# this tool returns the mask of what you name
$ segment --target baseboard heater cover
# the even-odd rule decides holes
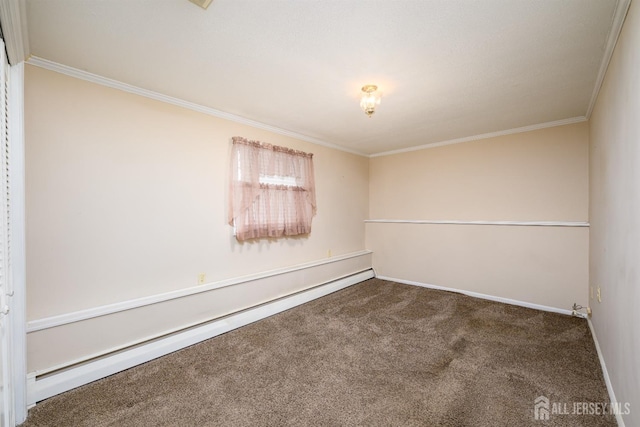
[[[374,277],[373,268],[287,296],[224,317],[199,326],[117,352],[107,356],[39,377],[32,373],[27,376],[27,403],[30,408],[38,402],[53,396],[152,360],[216,336],[287,310]]]

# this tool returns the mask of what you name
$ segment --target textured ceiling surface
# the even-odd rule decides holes
[[[30,55],[293,132],[365,154],[378,153],[585,116],[593,94],[618,0],[348,0],[215,0],[206,11],[185,0],[27,0]],[[370,119],[359,108],[360,88],[365,84],[377,84],[384,93],[376,114]]]

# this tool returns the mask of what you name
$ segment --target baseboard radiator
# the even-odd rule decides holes
[[[42,400],[157,358],[292,308],[374,277],[375,273],[371,267],[371,251],[364,251],[329,262],[319,262],[292,268],[277,273],[271,272],[264,275],[264,283],[254,276],[249,282],[237,281],[240,288],[244,282],[258,290],[262,284],[267,289],[271,280],[300,280],[298,290],[195,324],[191,324],[134,342],[129,342],[125,345],[104,350],[97,354],[90,354],[57,366],[28,373],[27,379],[27,403],[30,407]],[[82,322],[92,322],[92,318],[77,320],[79,315],[66,319],[51,319],[33,322],[30,326],[32,334],[43,333]],[[122,311],[113,310],[114,314],[100,314],[96,311],[96,319],[103,321],[111,315],[115,317],[124,313],[129,316],[144,315],[145,306],[139,306],[137,315],[135,308]],[[173,304],[182,297],[161,302],[153,305]],[[291,279],[286,279],[285,275],[293,275]],[[325,277],[323,281],[317,282],[319,277]],[[215,289],[208,293],[216,293]]]

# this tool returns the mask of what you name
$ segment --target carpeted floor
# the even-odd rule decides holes
[[[609,402],[596,351],[585,320],[477,299],[457,294],[372,279],[323,298],[126,371],[41,402],[30,411],[25,426],[343,426],[616,426],[613,415],[572,415],[575,402]],[[534,399],[545,395],[550,401],[550,420],[541,421],[534,419]]]

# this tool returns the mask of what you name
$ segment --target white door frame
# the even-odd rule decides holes
[[[25,421],[27,415],[26,382],[27,378],[26,359],[26,268],[25,233],[25,165],[24,110],[24,61],[16,65],[10,66],[8,75],[9,83],[8,97],[9,124],[8,128],[10,149],[9,159],[10,169],[10,190],[11,199],[10,206],[11,230],[10,266],[13,289],[10,314],[12,348],[11,361],[13,372],[14,412],[16,425]]]
[[[9,208],[11,241],[9,269],[13,294],[10,298],[10,309],[8,319],[10,337],[12,348],[9,357],[12,369],[13,407],[8,409],[13,411],[16,425],[26,420],[27,413],[26,384],[27,380],[26,355],[26,294],[25,209],[25,143],[24,120],[24,62],[29,55],[29,47],[26,14],[26,0],[0,0],[0,19],[10,64],[8,75],[8,111],[9,161],[10,165],[9,178],[10,204]]]

